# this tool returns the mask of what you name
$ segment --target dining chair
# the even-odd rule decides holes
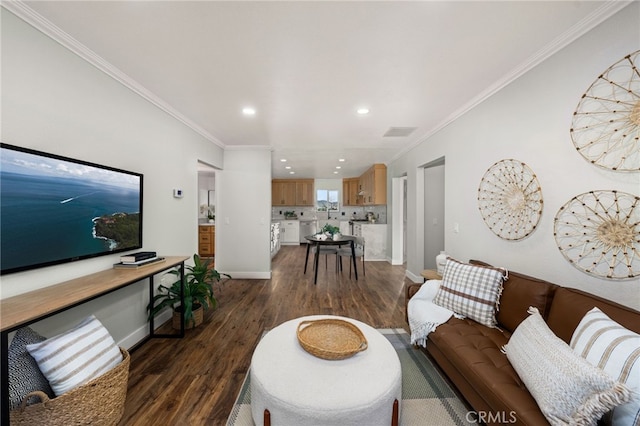
[[[333,246],[321,246],[323,245],[319,246],[319,255],[325,255],[325,267],[328,268],[328,259],[329,255],[337,255],[338,249],[337,247]],[[316,247],[317,246],[312,244],[311,248],[311,252],[315,257]],[[314,267],[315,269],[315,262],[313,262]],[[336,271],[337,269],[337,263],[336,265]]]
[[[366,275],[365,270],[365,239],[362,237],[355,237],[354,244],[355,254],[356,258],[362,258],[362,269],[363,275]],[[352,261],[351,259],[352,255],[351,246],[342,247],[337,250],[336,257],[336,261],[339,265],[340,270],[342,270],[342,257],[348,257],[350,269],[349,273],[350,273],[349,277],[351,278]]]

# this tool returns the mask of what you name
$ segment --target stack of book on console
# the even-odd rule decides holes
[[[135,268],[139,267],[160,261],[165,259],[162,257],[158,257],[156,251],[144,251],[125,255],[120,257],[120,263],[115,264],[114,267],[119,268]]]

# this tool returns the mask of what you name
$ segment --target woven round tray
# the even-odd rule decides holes
[[[306,351],[315,356],[323,359],[332,360],[338,360],[347,358],[367,349],[368,345],[367,341],[363,334],[358,327],[351,323],[343,320],[335,319],[322,319],[318,320],[306,320],[299,323],[297,330],[297,335],[299,343]]]

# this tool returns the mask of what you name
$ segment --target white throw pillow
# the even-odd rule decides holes
[[[610,424],[617,425],[635,425],[640,424],[640,335],[627,329],[611,319],[599,309],[595,307],[586,313],[574,332],[570,344],[574,351],[595,366],[602,369],[618,381],[626,384],[632,392],[632,399],[628,403],[616,407],[607,420],[611,420]]]
[[[494,327],[498,324],[495,318],[498,307],[498,303],[506,276],[506,270],[492,267],[467,264],[448,258],[444,269],[442,283],[434,299],[433,303],[473,320],[488,327]]]
[[[516,329],[504,349],[508,359],[536,401],[542,412],[552,425],[578,424],[583,425],[593,425],[609,410],[628,401],[630,397],[630,391],[625,385],[616,381],[604,371],[597,368],[578,355],[563,341],[550,330],[536,308],[530,307],[529,311],[530,315]]]
[[[102,375],[117,365],[122,361],[122,354],[109,333],[95,316],[91,315],[71,330],[51,338],[43,342],[27,345],[27,349],[36,361],[40,369],[49,382],[54,393],[58,396]]]

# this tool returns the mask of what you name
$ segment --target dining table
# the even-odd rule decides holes
[[[358,280],[357,265],[355,251],[355,236],[341,235],[335,239],[330,236],[326,236],[326,238],[322,238],[316,234],[314,235],[305,236],[305,238],[308,242],[307,246],[304,270],[304,275],[306,273],[310,248],[313,244],[316,247],[314,261],[315,268],[314,269],[314,284],[317,284],[318,267],[320,246],[324,245],[331,246],[340,246],[348,244],[350,245],[355,279]]]

